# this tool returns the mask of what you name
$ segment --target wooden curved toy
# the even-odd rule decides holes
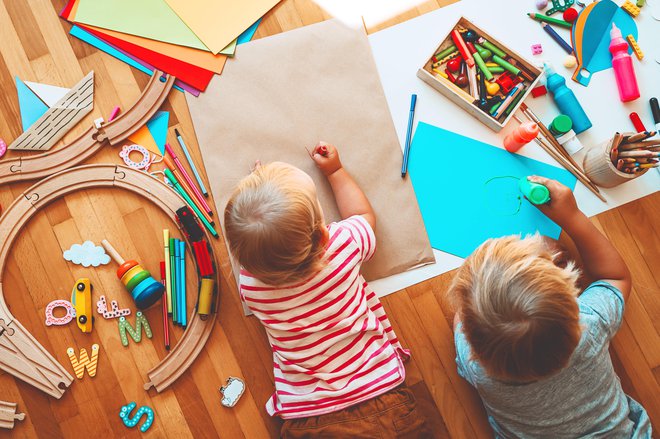
[[[103,125],[98,130],[94,125],[68,145],[56,150],[40,154],[0,161],[0,185],[7,183],[43,178],[71,167],[86,160],[97,152],[103,146],[107,140],[110,145],[115,145],[125,140],[139,129],[153,116],[164,101],[174,83],[175,78],[170,75],[165,75],[165,80],[161,81],[162,72],[156,71],[152,77],[135,105],[112,121]]]
[[[112,187],[121,188],[145,197],[159,207],[171,218],[176,221],[176,211],[185,205],[184,200],[163,183],[148,174],[123,166],[107,164],[81,166],[64,171],[47,178],[30,187],[7,208],[0,220],[0,368],[12,375],[59,399],[74,378],[49,354],[13,316],[5,305],[2,280],[5,266],[12,246],[23,226],[41,209],[54,200],[81,189]],[[145,384],[145,389],[153,387],[159,392],[165,389],[187,370],[203,348],[213,328],[217,309],[217,288],[215,288],[212,311],[203,321],[196,312],[192,315],[190,323],[178,344],[160,363],[148,372],[149,383]],[[216,258],[210,253],[214,263]],[[207,241],[209,235],[204,231]]]
[[[3,401],[0,401],[0,428],[9,429],[13,429],[15,420],[22,420],[26,417],[24,413],[16,413],[17,408],[17,404]]]

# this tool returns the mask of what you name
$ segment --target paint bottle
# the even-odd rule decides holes
[[[567,115],[558,115],[551,123],[548,128],[560,145],[562,145],[571,156],[583,148],[583,147],[572,127],[572,121]]]
[[[536,205],[547,203],[550,199],[550,195],[549,191],[546,186],[541,184],[529,181],[527,177],[524,177],[519,180],[519,188],[522,194],[532,203]]]
[[[505,137],[504,142],[504,146],[506,150],[513,153],[517,151],[522,147],[536,138],[539,132],[539,126],[533,122],[527,122],[519,125],[515,130]]]
[[[612,55],[612,64],[618,88],[620,99],[623,102],[628,102],[636,99],[640,97],[640,93],[635,74],[631,55],[628,52],[629,46],[627,42],[623,39],[621,31],[613,22],[610,34],[611,39],[609,49]]]
[[[555,72],[550,64],[546,63],[544,67],[546,76],[547,88],[552,94],[555,102],[562,113],[570,117],[573,123],[573,130],[578,134],[590,128],[592,124],[573,92],[566,85],[565,78]]]

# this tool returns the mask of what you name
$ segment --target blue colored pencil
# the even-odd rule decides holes
[[[570,55],[574,53],[572,46],[565,41],[551,26],[546,23],[541,23],[542,28]]]
[[[187,308],[186,285],[186,278],[185,255],[185,243],[183,240],[179,242],[180,248],[180,264],[181,292],[181,312],[180,319],[182,327],[186,327],[187,323]]]
[[[410,108],[408,125],[407,130],[403,161],[401,171],[401,175],[403,179],[407,173],[409,155],[411,143],[412,128],[413,126],[415,108],[416,104],[417,96],[416,94],[412,94]]]
[[[208,198],[208,192],[199,174],[187,148],[184,142],[182,137],[176,128],[175,129],[176,137],[183,151],[189,165],[199,185],[201,191],[204,196]]]

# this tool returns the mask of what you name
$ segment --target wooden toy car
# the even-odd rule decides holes
[[[75,310],[76,322],[81,331],[85,333],[91,333],[92,331],[94,318],[92,314],[92,303],[91,296],[92,286],[88,278],[81,278],[76,281],[72,291],[71,302]]]

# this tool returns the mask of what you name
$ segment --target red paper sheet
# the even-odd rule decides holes
[[[214,75],[214,72],[196,66],[162,54],[149,50],[122,40],[91,29],[86,26],[77,24],[86,31],[129,53],[134,56],[139,58],[159,69],[164,71],[174,76],[178,79],[201,91],[205,90]]]

